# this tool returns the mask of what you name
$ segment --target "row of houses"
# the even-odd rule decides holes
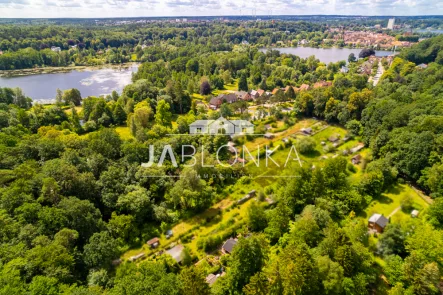
[[[287,86],[283,88],[275,88],[272,92],[266,91],[262,89],[254,90],[254,89],[248,92],[244,91],[237,91],[232,93],[222,94],[212,98],[209,103],[211,109],[217,109],[224,103],[228,103],[230,104],[241,100],[246,101],[254,101],[263,96],[269,97],[276,94],[279,90],[285,93],[291,88],[296,92],[305,91],[311,89],[311,86],[307,84],[303,84],[299,87],[291,86]],[[326,81],[319,81],[314,84],[312,88],[328,87],[332,85],[332,82]]]

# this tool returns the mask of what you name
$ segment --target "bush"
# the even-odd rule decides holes
[[[348,163],[347,166],[348,170],[353,173],[356,173],[357,171],[356,167],[351,163]]]
[[[408,194],[402,199],[401,203],[401,207],[403,211],[407,213],[411,212],[414,208],[414,203],[413,198],[412,196]]]
[[[309,137],[305,137],[303,138],[302,138],[297,142],[296,147],[298,151],[299,152],[303,154],[309,153],[315,150],[316,144],[315,140],[313,138]]]

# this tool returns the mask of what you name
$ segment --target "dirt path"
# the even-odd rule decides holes
[[[398,212],[401,208],[401,206],[400,206],[396,208],[388,215],[387,219],[388,218],[389,219],[390,218]]]

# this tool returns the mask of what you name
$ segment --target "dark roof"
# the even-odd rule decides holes
[[[377,223],[380,227],[384,228],[389,222],[389,220],[385,217],[383,215],[376,221],[376,225]]]
[[[218,105],[222,103],[222,100],[218,97],[215,97],[211,98],[211,99],[209,103],[212,105]]]
[[[227,253],[231,253],[234,247],[237,243],[237,240],[231,238],[229,239],[223,244],[222,249],[224,249]]]
[[[225,101],[229,103],[236,102],[238,99],[236,95],[237,94],[231,93],[229,94],[220,94],[216,97],[211,98],[210,103],[212,105],[219,105],[223,103]]]
[[[378,225],[382,228],[384,228],[389,222],[389,220],[387,218],[380,214],[374,214],[370,217],[369,222],[370,222],[374,223]]]
[[[233,93],[229,93],[231,94],[224,94],[222,98],[222,100],[226,100],[229,104],[230,103],[234,102],[238,100],[237,96]]]

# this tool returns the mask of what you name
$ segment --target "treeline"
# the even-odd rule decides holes
[[[183,27],[168,23],[162,23],[160,27],[154,24],[130,25],[107,27],[84,25],[86,26],[62,26],[38,25],[34,26],[0,25],[0,49],[3,53],[0,57],[0,69],[5,70],[31,68],[37,66],[63,66],[72,64],[81,65],[94,65],[106,63],[119,63],[134,60],[145,61],[149,60],[151,52],[145,52],[145,58],[141,57],[146,46],[158,45],[162,48],[170,46],[187,46],[191,44],[203,44],[213,51],[220,51],[231,50],[233,46],[245,41],[266,46],[274,44],[278,41],[291,42],[296,38],[315,40],[315,42],[321,42],[328,35],[323,33],[326,26],[317,24],[305,22],[278,23],[274,24],[263,22],[244,27],[239,23],[221,24],[217,23],[201,24],[190,24]],[[61,52],[49,52],[50,47],[60,47]]]
[[[408,49],[406,49],[401,53],[401,57],[409,61],[413,62],[417,64],[424,63],[436,62],[443,65],[443,49],[442,51],[443,43],[443,34],[433,38],[426,39],[422,41],[416,45]]]

